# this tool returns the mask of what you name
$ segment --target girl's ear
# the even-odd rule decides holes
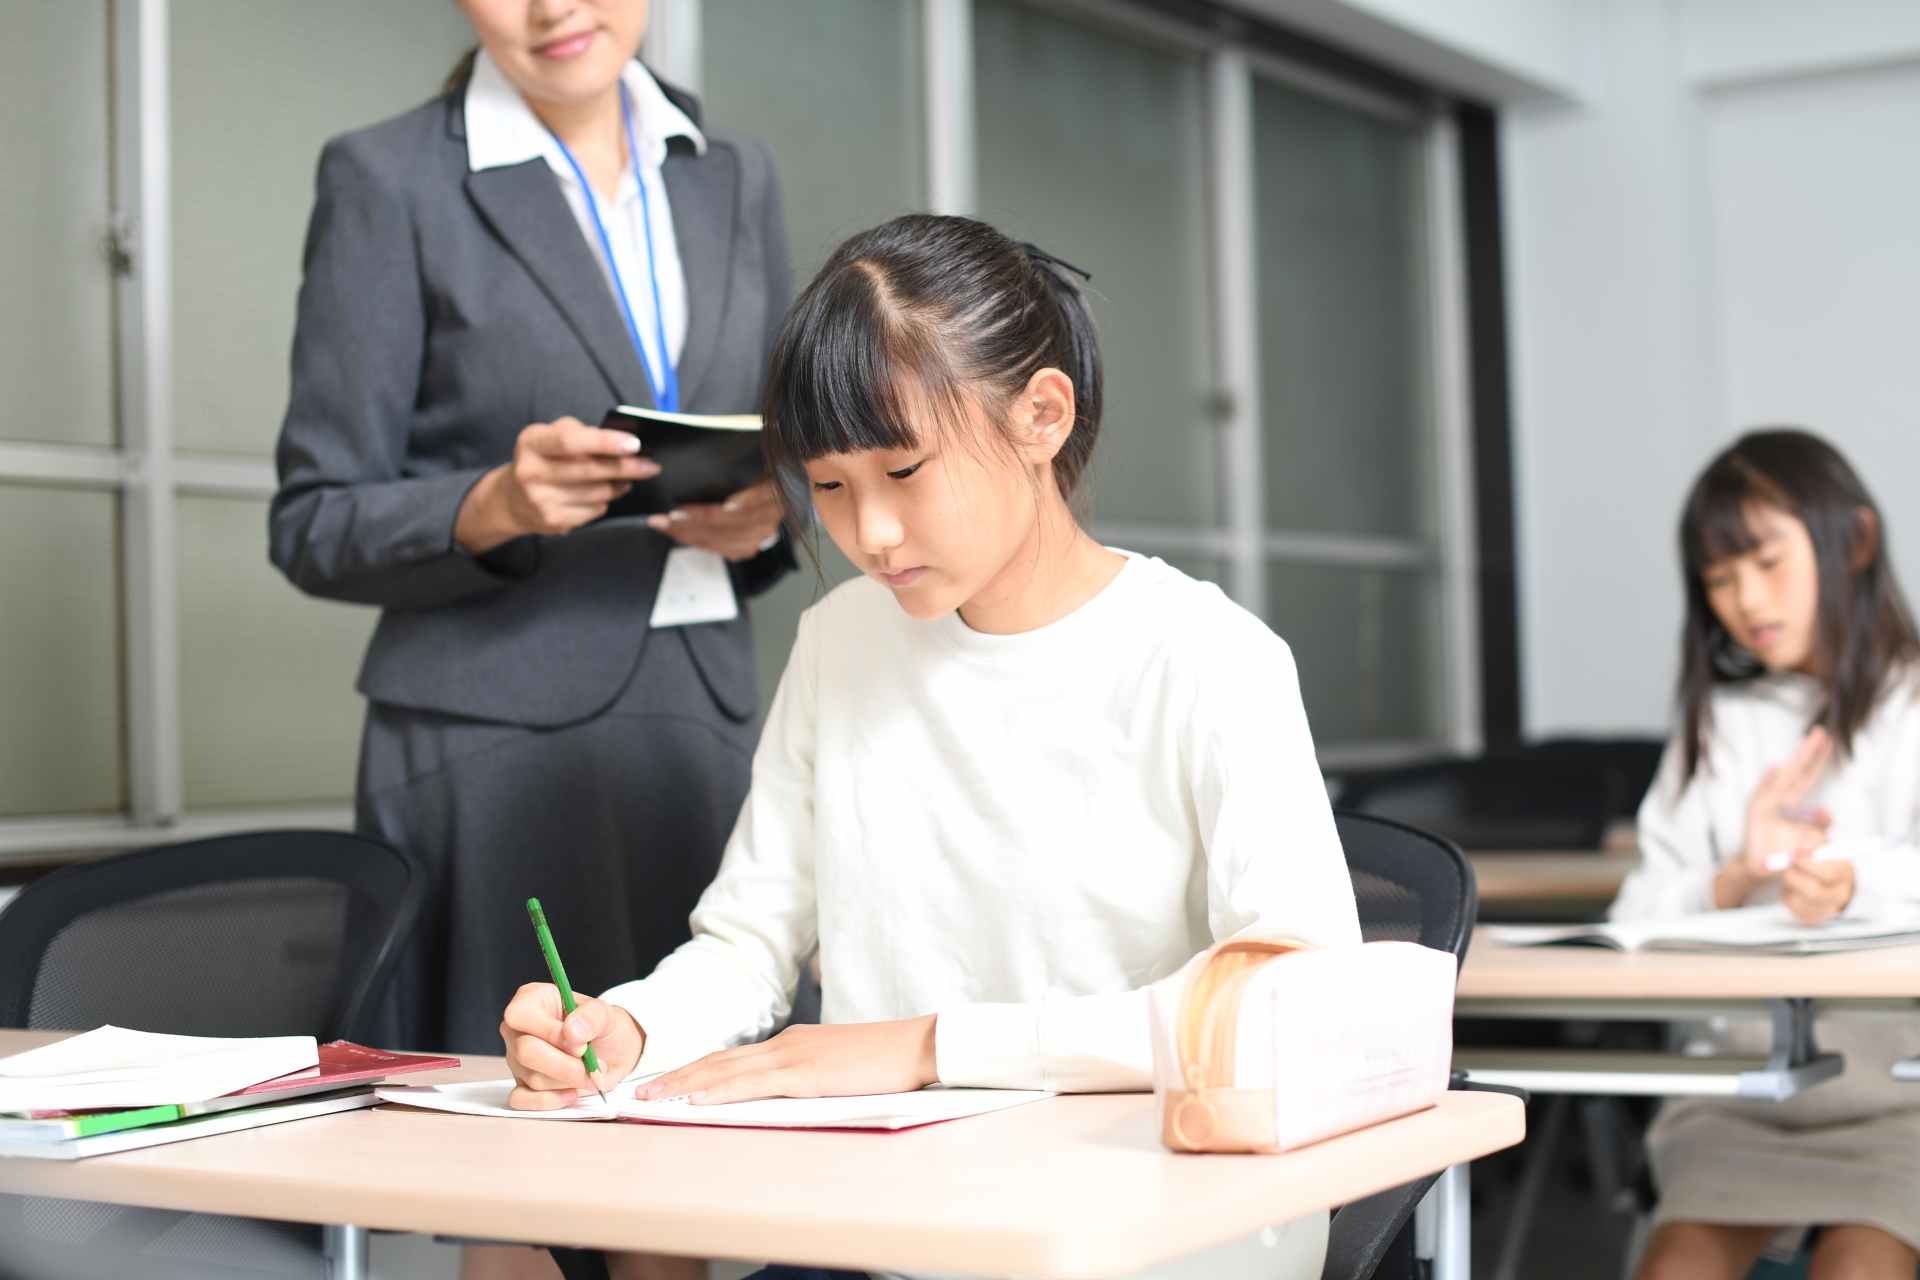
[[[1856,509],[1856,521],[1851,550],[1850,565],[1854,572],[1861,572],[1873,563],[1879,552],[1880,528],[1877,515],[1873,509],[1864,506]]]
[[[1015,399],[1012,412],[1016,438],[1027,465],[1038,466],[1049,464],[1070,437],[1076,419],[1074,389],[1071,379],[1059,369],[1048,367],[1036,372]]]

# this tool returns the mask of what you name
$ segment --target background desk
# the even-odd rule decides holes
[[[1738,956],[1668,953],[1627,954],[1594,947],[1509,947],[1496,945],[1483,935],[1474,939],[1461,973],[1456,999],[1456,1016],[1582,1020],[1693,1020],[1716,1016],[1774,1019],[1775,1042],[1769,1059],[1686,1058],[1676,1054],[1611,1054],[1603,1050],[1460,1050],[1455,1063],[1473,1078],[1548,1092],[1783,1097],[1837,1074],[1840,1063],[1817,1056],[1811,1030],[1816,1017],[1908,1019],[1920,1018],[1920,945],[1814,956]]]
[[[1626,877],[1639,863],[1639,854],[1635,850],[1469,853],[1476,877],[1482,918],[1497,920],[1600,920]]]
[[[982,1117],[900,1133],[803,1133],[499,1120],[381,1107],[67,1164],[0,1159],[0,1191],[322,1223],[726,1258],[779,1260],[852,1269],[908,1269],[1042,1277],[1124,1276],[1517,1144],[1524,1134],[1524,1110],[1512,1096],[1459,1091],[1434,1109],[1280,1156],[1174,1156],[1157,1142],[1150,1094],[1064,1096]],[[504,1077],[502,1059],[470,1057],[460,1070],[415,1078],[424,1082]],[[47,1041],[45,1034],[0,1030],[0,1056]]]

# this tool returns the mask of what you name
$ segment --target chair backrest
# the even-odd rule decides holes
[[[1613,818],[1633,819],[1656,775],[1665,747],[1664,740],[1648,737],[1603,738],[1569,738],[1551,739],[1530,745],[1525,751],[1529,757],[1559,766],[1601,773],[1607,780],[1611,798],[1610,807]]]
[[[407,854],[376,838],[331,831],[274,831],[237,835],[139,850],[67,868],[30,885],[0,913],[0,1026],[83,1031],[104,1024],[157,1032],[221,1036],[310,1034],[323,1041],[359,1036],[395,965],[418,908],[421,880]]]
[[[1477,911],[1477,888],[1472,866],[1460,849],[1448,840],[1390,820],[1359,813],[1336,811],[1335,819],[1353,884],[1364,941],[1408,941],[1450,952],[1463,962]]]
[[[1396,820],[1435,833],[1474,851],[1508,849],[1599,849],[1612,811],[1612,794],[1604,772],[1513,754],[1441,761],[1348,775],[1337,802],[1341,808]]]

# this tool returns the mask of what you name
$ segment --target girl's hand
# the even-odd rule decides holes
[[[640,1100],[686,1096],[694,1103],[711,1104],[774,1096],[797,1097],[851,1096],[912,1091],[936,1082],[935,1029],[937,1014],[920,1018],[876,1023],[792,1026],[765,1042],[717,1052],[645,1084],[635,1092]]]
[[[1800,853],[1783,875],[1780,900],[1805,924],[1821,924],[1839,914],[1850,902],[1855,890],[1855,871],[1852,861],[1816,862],[1811,853]]]
[[[480,555],[515,538],[528,535],[556,536],[603,516],[609,503],[628,492],[633,481],[656,476],[661,468],[653,460],[635,456],[641,441],[629,433],[589,427],[570,416],[552,422],[529,425],[517,437],[513,461],[485,474],[468,493],[457,516],[454,540],[471,554]]]
[[[671,513],[649,517],[649,526],[681,543],[715,551],[733,563],[746,560],[758,554],[780,528],[781,514],[771,481],[764,480],[727,498],[724,503],[688,505]]]
[[[591,997],[579,996],[575,1013],[566,1016],[557,987],[547,982],[522,985],[506,1010],[500,1030],[505,1044],[507,1061],[517,1084],[508,1101],[515,1110],[551,1110],[571,1105],[578,1097],[595,1089],[581,1059],[587,1043],[593,1043],[607,1088],[626,1077],[637,1063],[645,1043],[644,1033],[626,1010]]]
[[[1768,770],[1755,790],[1747,812],[1746,840],[1740,857],[1724,863],[1714,882],[1715,905],[1723,909],[1742,905],[1754,890],[1781,874],[1767,867],[1768,860],[1781,851],[1793,856],[1825,844],[1830,815],[1823,809],[1805,811],[1798,807],[1820,777],[1832,755],[1833,743],[1824,728],[1816,726],[1804,736],[1787,761]]]

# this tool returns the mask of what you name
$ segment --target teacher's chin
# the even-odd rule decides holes
[[[572,982],[588,993],[646,973],[688,935],[687,915],[713,875],[748,785],[758,702],[749,620],[741,603],[795,566],[768,485],[669,515],[604,518],[609,503],[658,470],[626,434],[591,427],[616,403],[711,414],[758,411],[768,351],[793,289],[774,164],[762,143],[704,123],[698,103],[635,60],[647,19],[645,0],[460,0],[479,40],[440,96],[397,118],[330,141],[320,160],[271,517],[272,560],[304,592],[382,607],[357,683],[368,704],[356,790],[357,825],[412,853],[427,874],[423,913],[383,1008],[377,1042],[403,1048],[498,1054],[500,1012],[520,984],[544,976],[523,903],[539,896],[563,941]],[[670,557],[700,606],[655,617],[656,596]]]

